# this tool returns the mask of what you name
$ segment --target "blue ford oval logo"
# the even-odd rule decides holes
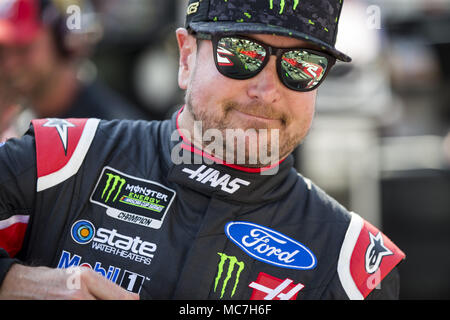
[[[228,238],[237,245],[250,256],[263,262],[281,267],[295,269],[305,270],[312,269],[316,266],[317,260],[313,253],[305,246],[297,241],[271,229],[249,222],[230,222],[225,227],[225,232]]]

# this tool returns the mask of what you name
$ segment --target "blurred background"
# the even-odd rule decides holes
[[[450,293],[450,47],[450,0],[345,0],[337,46],[353,58],[352,64],[338,64],[318,91],[317,116],[310,134],[303,145],[297,150],[299,171],[310,178],[345,205],[382,229],[407,255],[406,261],[400,265],[402,299],[450,299]]]
[[[351,210],[358,213],[385,232],[408,255],[401,267],[401,299],[450,299],[450,0],[345,0],[338,37],[337,48],[354,58],[351,64],[338,63],[319,90],[316,117],[311,132],[305,141],[295,152],[297,169]],[[42,57],[45,46],[36,41],[30,49],[30,40],[25,39],[12,51],[8,49],[8,36],[2,35],[9,27],[0,25],[0,141],[24,133],[30,118],[37,116],[89,116],[122,118],[167,119],[183,102],[183,93],[177,86],[178,55],[174,30],[183,24],[187,0],[50,0],[43,3],[52,2],[64,12],[73,3],[82,7],[81,30],[73,20],[74,30],[68,34],[54,33],[57,55],[45,63]],[[45,90],[45,83],[63,83],[59,96],[67,88],[73,89],[63,96],[72,97],[64,111],[49,107],[62,99]],[[46,26],[54,30],[67,30],[59,25],[67,22],[67,17],[50,10],[44,14]],[[11,19],[8,15],[19,0],[0,0],[0,20]],[[29,8],[14,24],[25,21],[34,10]],[[25,35],[37,28],[31,24],[24,27],[20,34]],[[42,54],[33,60],[33,50]],[[92,106],[81,111],[79,104]]]

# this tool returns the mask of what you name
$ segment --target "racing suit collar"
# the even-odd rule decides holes
[[[265,168],[248,168],[226,163],[195,147],[181,135],[177,123],[182,108],[173,114],[171,121],[171,133],[170,152],[164,154],[170,155],[166,162],[169,168],[168,175],[169,180],[197,191],[206,195],[237,203],[256,204],[262,204],[280,199],[289,192],[298,179],[297,173],[293,167],[294,160],[292,154],[279,163]],[[173,154],[182,155],[176,162],[173,158]],[[179,139],[173,139],[175,134]]]

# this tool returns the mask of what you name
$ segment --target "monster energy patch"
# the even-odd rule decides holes
[[[214,283],[214,292],[220,291],[220,299],[222,299],[227,292],[227,297],[232,298],[236,291],[239,281],[241,273],[245,267],[244,262],[239,261],[236,257],[227,255],[223,253],[218,252],[217,254],[220,256],[220,260],[218,264],[218,268]]]
[[[121,172],[109,167],[105,167],[95,188],[90,200],[91,202],[107,208],[106,212],[108,216],[124,221],[156,229],[160,228],[174,198],[176,194],[175,191],[155,182],[135,177]]]

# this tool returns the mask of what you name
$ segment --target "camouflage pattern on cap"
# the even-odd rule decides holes
[[[335,49],[339,18],[344,0],[190,0],[187,12],[186,26],[198,32],[217,33],[262,33],[288,36],[308,41],[327,51],[340,60],[349,62],[352,58]]]

